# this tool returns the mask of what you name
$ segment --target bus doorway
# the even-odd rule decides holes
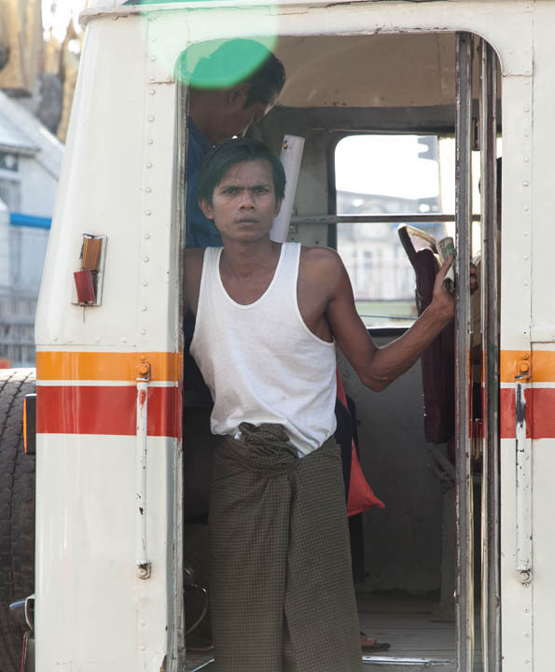
[[[438,441],[425,437],[420,363],[379,396],[364,388],[346,362],[339,364],[347,392],[355,401],[362,465],[377,495],[387,503],[384,510],[373,509],[364,514],[364,579],[359,585],[361,627],[367,634],[392,643],[390,651],[364,655],[368,669],[424,668],[433,664],[447,670],[500,669],[499,637],[498,436],[498,321],[499,289],[496,228],[496,170],[499,94],[495,87],[497,60],[489,44],[462,34],[439,35],[386,35],[362,37],[326,39],[329,52],[343,54],[336,66],[323,62],[333,87],[335,70],[349,71],[349,57],[367,63],[389,63],[388,54],[401,49],[406,57],[418,48],[423,70],[428,39],[439,44],[443,59],[441,106],[423,104],[437,102],[430,84],[419,99],[412,88],[402,92],[403,66],[399,65],[387,86],[369,66],[365,88],[373,94],[372,102],[351,99],[351,107],[330,109],[319,105],[328,92],[313,92],[314,109],[296,110],[294,86],[302,89],[302,73],[294,69],[294,85],[284,91],[283,102],[261,123],[261,138],[278,149],[280,130],[301,135],[307,140],[289,239],[309,244],[327,244],[337,248],[350,274],[360,314],[379,345],[398,336],[418,315],[413,295],[414,272],[396,235],[399,225],[407,224],[439,238],[450,234],[457,245],[457,315],[450,360],[439,363],[437,375],[444,378],[451,366],[451,433]],[[480,290],[470,297],[470,262],[482,253]],[[389,180],[400,192],[380,193],[378,184],[387,181],[387,166],[380,160],[381,142],[393,166]],[[327,159],[327,188],[317,193],[316,180],[323,178],[322,163]],[[287,65],[287,39],[278,42],[278,52]],[[435,175],[419,193],[414,185],[435,171]],[[468,366],[471,343],[476,341],[474,365]],[[420,86],[424,77],[415,67],[411,71]],[[302,57],[301,46],[288,46]],[[482,365],[481,352],[487,352],[488,362]],[[491,372],[482,382],[482,370]]]

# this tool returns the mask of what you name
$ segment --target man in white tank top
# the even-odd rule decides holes
[[[188,308],[197,316],[191,351],[215,400],[211,421],[212,432],[223,437],[215,457],[209,521],[212,616],[216,661],[223,672],[278,672],[282,670],[344,672],[361,669],[360,644],[350,565],[347,523],[339,453],[333,438],[335,427],[335,345],[341,349],[365,385],[379,392],[410,368],[453,317],[454,297],[443,289],[443,279],[452,259],[437,274],[432,304],[400,339],[377,349],[357,313],[347,272],[336,252],[325,248],[302,248],[297,244],[274,244],[268,233],[283,199],[285,177],[280,163],[263,144],[247,138],[223,142],[207,157],[199,176],[199,204],[221,233],[224,248],[187,249],[185,265],[185,296]]]

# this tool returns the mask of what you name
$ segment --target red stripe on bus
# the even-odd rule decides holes
[[[532,393],[532,435],[534,439],[547,438],[555,438],[555,388],[533,388]]]
[[[37,433],[126,435],[136,435],[136,412],[137,388],[130,386],[37,386]],[[181,396],[180,389],[176,387],[149,387],[148,392],[148,435],[154,436],[181,437]]]
[[[526,415],[527,437],[535,439],[550,438],[555,438],[555,388],[545,388],[538,387],[524,390],[524,396],[526,404]],[[500,390],[500,401],[501,415],[500,432],[501,438],[515,438],[515,388],[505,388]]]

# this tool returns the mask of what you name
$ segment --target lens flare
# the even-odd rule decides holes
[[[268,58],[275,43],[275,38],[259,38],[251,39],[213,40],[192,45],[181,54],[176,67],[176,78],[189,86],[205,89],[219,89],[231,87],[248,79],[252,73],[258,70]]]

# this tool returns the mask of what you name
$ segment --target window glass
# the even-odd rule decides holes
[[[416,317],[414,294],[414,273],[399,240],[396,228],[404,222],[403,216],[415,214],[430,215],[430,222],[415,224],[437,238],[445,237],[446,231],[440,215],[442,211],[442,175],[439,165],[439,138],[434,135],[354,135],[342,139],[336,147],[335,164],[337,203],[337,215],[394,215],[393,222],[341,223],[337,225],[337,246],[351,279],[358,311],[367,326],[409,326]]]

